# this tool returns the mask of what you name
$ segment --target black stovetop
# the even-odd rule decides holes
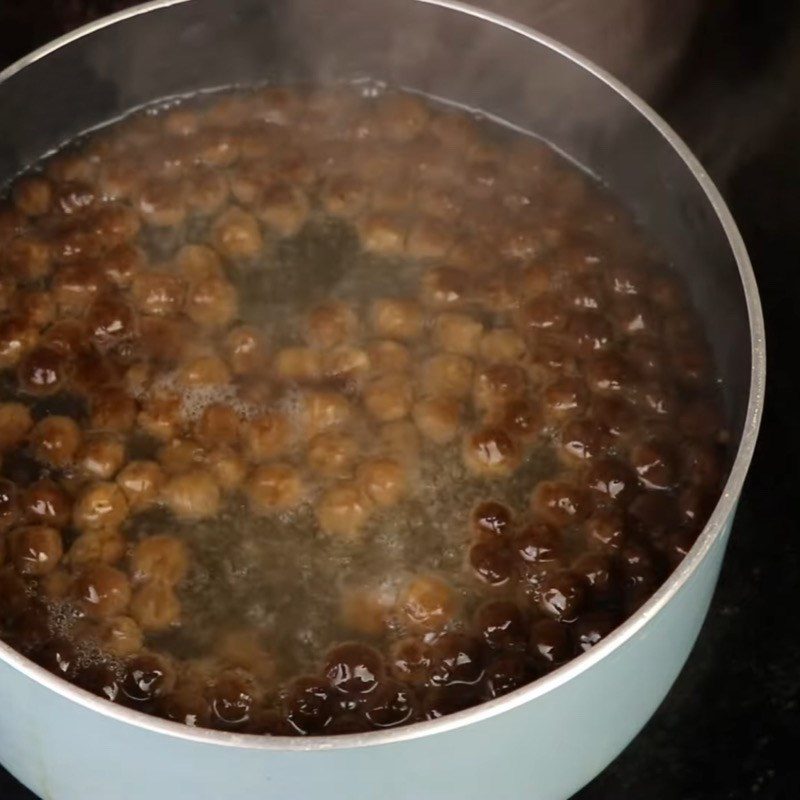
[[[767,4],[728,0],[702,22],[682,69],[654,103],[715,171],[747,242],[759,282],[766,319],[770,361],[766,411],[760,441],[732,533],[730,547],[709,616],[687,666],[657,713],[625,752],[573,800],[737,800],[744,797],[783,800],[800,797],[800,761],[796,754],[800,733],[800,535],[797,528],[796,447],[800,447],[792,371],[800,280],[800,113],[779,99],[797,97],[800,86],[800,59],[785,55],[800,51],[800,3],[772,0]],[[0,66],[89,17],[128,4],[114,0],[0,0]],[[773,120],[749,137],[746,130],[760,110],[741,106],[739,96],[758,97],[771,97]],[[0,800],[36,799],[0,768]],[[738,158],[714,161],[735,130],[745,130]],[[709,139],[709,129],[725,132],[725,142]]]

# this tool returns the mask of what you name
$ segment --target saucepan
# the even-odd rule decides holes
[[[0,183],[75,135],[156,99],[225,86],[280,81],[372,79],[402,86],[490,114],[542,137],[603,180],[647,228],[685,278],[704,317],[718,366],[731,434],[732,466],[720,500],[687,558],[646,604],[596,647],[538,681],[477,707],[396,730],[298,739],[241,735],[188,728],[108,703],[52,675],[0,642],[0,761],[38,796],[60,800],[171,798],[206,800],[237,797],[372,800],[471,798],[546,800],[567,797],[601,771],[633,738],[661,702],[687,658],[707,612],[756,438],[763,401],[765,369],[764,331],[756,285],[742,239],[717,189],[682,141],[644,102],[600,69],[549,38],[500,17],[448,0],[158,0],[98,21],[49,44],[0,73]]]

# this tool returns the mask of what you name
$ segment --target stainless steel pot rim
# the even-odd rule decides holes
[[[286,737],[239,734],[193,728],[110,703],[48,672],[0,641],[0,658],[13,668],[65,698],[105,716],[150,731],[210,745],[267,750],[327,750],[386,744],[440,733],[484,720],[526,703],[553,690],[587,670],[625,644],[679,592],[720,537],[732,516],[754,451],[764,403],[766,364],[764,324],[756,281],[743,239],[723,198],[698,160],[671,127],[646,103],[603,69],[551,38],[497,14],[454,0],[409,0],[464,14],[506,29],[545,46],[578,65],[615,91],[654,126],[681,158],[700,185],[716,213],[734,254],[745,295],[751,339],[751,381],[743,433],[728,479],[712,515],[689,554],[653,596],[639,610],[596,646],[548,675],[502,697],[444,717],[390,730],[332,736]],[[0,84],[24,68],[68,44],[98,30],[148,12],[186,3],[192,0],[152,0],[95,21],[46,44],[0,72]]]

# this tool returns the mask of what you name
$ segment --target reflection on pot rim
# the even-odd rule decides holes
[[[111,718],[166,735],[209,744],[267,750],[325,750],[382,744],[416,738],[457,728],[486,719],[526,703],[551,691],[587,670],[629,640],[677,594],[722,535],[734,511],[754,449],[763,406],[766,362],[763,319],[754,276],[743,240],[724,201],[704,170],[677,134],[645,103],[603,70],[550,38],[495,14],[451,0],[411,0],[467,15],[508,30],[550,49],[594,76],[621,97],[652,125],[680,157],[699,184],[720,222],[737,264],[747,306],[751,344],[750,388],[744,426],[734,462],[720,498],[709,520],[689,554],[653,596],[632,616],[595,647],[550,674],[504,696],[444,717],[389,731],[301,738],[237,734],[190,728],[112,704],[70,684],[29,661],[4,643],[0,641],[0,658],[25,675],[64,697]],[[100,29],[142,14],[184,3],[189,0],[154,0],[99,20],[53,41],[0,72],[0,83],[53,52]]]

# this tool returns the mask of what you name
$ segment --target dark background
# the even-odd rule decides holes
[[[786,800],[800,797],[800,601],[800,528],[798,524],[797,455],[800,445],[795,378],[800,258],[800,0],[695,0],[607,0],[624,21],[630,10],[657,14],[648,36],[658,27],[660,48],[636,41],[626,62],[616,40],[606,54],[588,22],[597,11],[596,1],[543,2],[548,12],[541,25],[613,70],[639,90],[694,148],[726,196],[750,250],[764,305],[769,353],[767,405],[759,444],[734,527],[729,551],[710,613],[689,663],[655,716],[623,754],[573,800],[736,800],[743,798]],[[50,39],[90,19],[131,4],[120,0],[0,0],[0,68]],[[487,0],[486,4],[537,24],[531,0]],[[668,19],[678,11],[691,11],[691,22],[679,47],[670,45]],[[0,768],[0,800],[35,799]],[[656,56],[666,54],[657,79],[646,86],[635,85]],[[574,19],[583,24],[570,38]]]

